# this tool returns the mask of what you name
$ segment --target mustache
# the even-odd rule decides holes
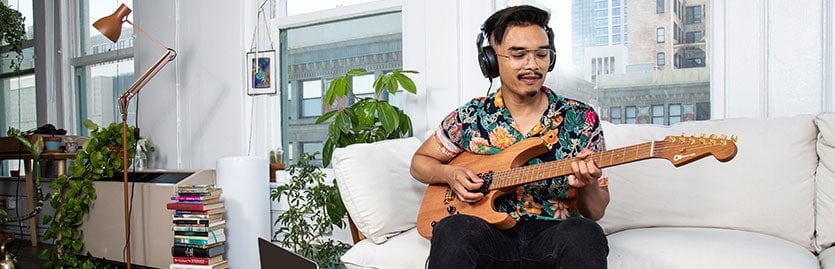
[[[524,73],[517,75],[517,79],[521,79],[527,76],[532,76],[530,75],[536,76],[536,79],[540,79],[544,76],[543,75],[541,72],[533,71],[532,72]]]

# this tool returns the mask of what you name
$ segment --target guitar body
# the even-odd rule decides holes
[[[494,207],[494,199],[515,189],[515,187],[493,190],[489,191],[482,200],[475,203],[467,203],[459,200],[451,188],[445,184],[430,184],[427,188],[417,217],[417,227],[419,234],[426,238],[431,238],[434,225],[442,219],[455,214],[464,214],[478,217],[500,229],[508,229],[513,227],[517,221],[505,213],[496,211]],[[539,138],[531,138],[520,142],[494,155],[480,155],[467,152],[461,153],[449,163],[450,165],[469,168],[475,173],[479,175],[493,171],[500,171],[521,166],[531,159],[548,151],[545,142]]]

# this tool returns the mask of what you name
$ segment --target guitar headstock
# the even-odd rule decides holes
[[[702,158],[711,155],[721,162],[726,162],[735,157],[737,151],[736,142],[738,138],[734,136],[729,137],[725,135],[718,136],[714,134],[708,135],[703,134],[700,136],[688,136],[683,134],[680,136],[667,136],[663,141],[656,141],[653,151],[653,156],[664,158],[668,160],[675,166],[680,166]]]

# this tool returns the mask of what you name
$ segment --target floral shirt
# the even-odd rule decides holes
[[[501,90],[484,97],[474,99],[450,113],[443,121],[435,134],[435,138],[441,150],[453,155],[466,151],[478,154],[494,154],[516,143],[531,137],[542,137],[551,147],[550,152],[531,159],[528,165],[573,157],[586,147],[596,152],[605,150],[603,135],[597,114],[591,106],[578,101],[557,95],[547,87],[541,87],[550,102],[548,108],[543,114],[539,122],[526,134],[520,133],[509,111],[504,105]],[[566,176],[529,183],[518,187],[515,191],[495,199],[495,207],[498,211],[507,213],[517,220],[560,220],[579,215],[575,201],[575,190],[568,185]],[[599,180],[602,187],[606,187],[606,177]]]

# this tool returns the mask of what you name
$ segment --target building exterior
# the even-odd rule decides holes
[[[581,68],[584,78],[594,84],[596,89],[595,97],[602,119],[617,123],[648,123],[669,125],[682,121],[710,119],[709,77],[708,64],[709,40],[707,36],[708,19],[705,15],[711,1],[705,0],[594,0],[574,0],[572,9],[574,38],[574,63]]]

